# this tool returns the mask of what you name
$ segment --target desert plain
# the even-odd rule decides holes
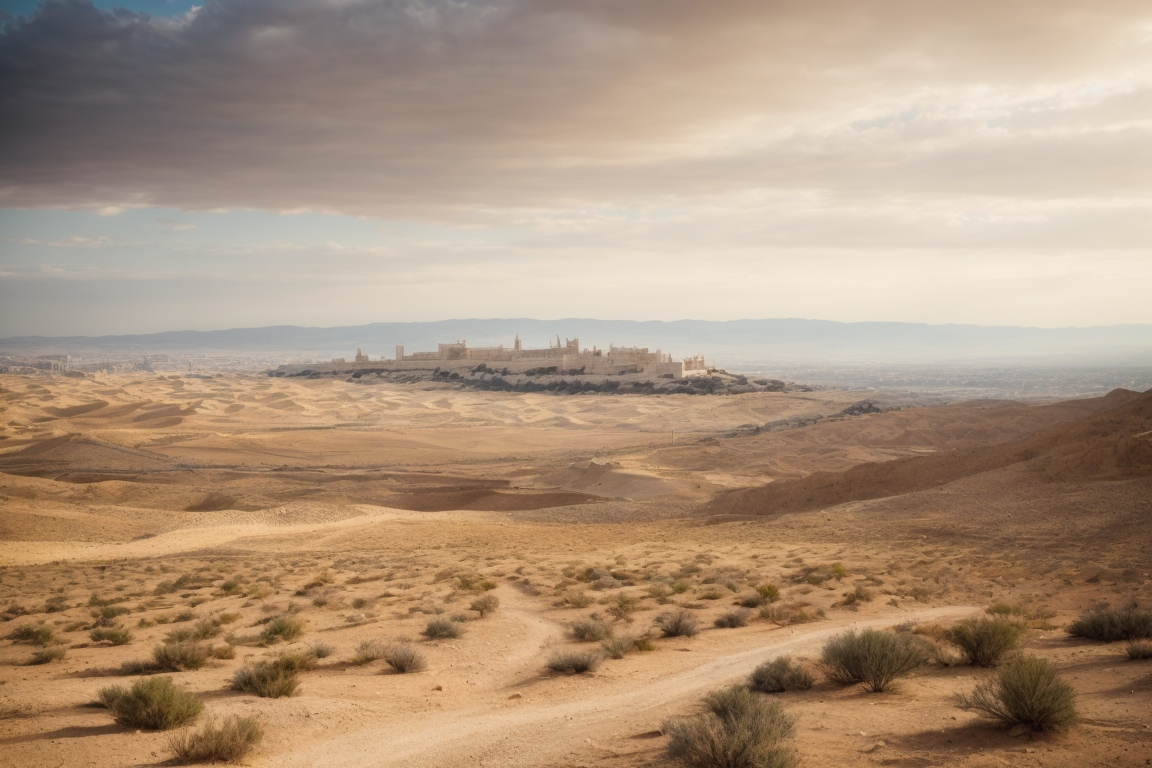
[[[796,723],[794,745],[802,765],[973,766],[1152,765],[1152,661],[1129,661],[1121,644],[1072,639],[1064,627],[1088,607],[1152,603],[1152,393],[1117,390],[1103,397],[1050,403],[971,401],[926,407],[890,402],[860,409],[866,393],[830,390],[692,396],[516,393],[244,375],[83,377],[0,376],[0,715],[0,764],[16,766],[144,766],[170,763],[169,733],[122,727],[94,702],[103,688],[144,678],[155,647],[198,626],[213,654],[201,668],[163,673],[204,701],[205,717],[256,716],[266,735],[244,763],[257,766],[667,766],[665,721],[695,712],[708,692],[743,681],[759,663],[787,654],[814,672],[812,689],[775,694]],[[940,633],[994,605],[1027,623],[1022,648],[1052,662],[1076,690],[1080,723],[1052,734],[1000,728],[955,703],[992,671],[958,663]],[[823,643],[846,629],[867,627],[912,633],[938,644],[939,655],[883,694],[825,680],[817,663]],[[291,650],[321,651],[293,696],[266,698],[231,689],[236,670]],[[646,649],[607,659],[592,673],[562,674],[547,669],[554,654],[600,647],[573,637],[572,627],[595,613],[616,638],[647,638]],[[371,642],[415,646],[428,662],[425,670],[405,675],[356,653]],[[657,615],[682,608],[699,618],[695,637],[665,637],[652,626]],[[65,652],[47,664],[28,664],[38,647],[11,638],[22,628],[50,630],[42,648]],[[441,618],[459,627],[460,637],[426,638],[427,624]],[[283,618],[302,629],[284,641],[265,632]],[[93,638],[100,628],[123,630],[118,644]],[[715,626],[733,611],[743,616],[744,626]],[[472,608],[486,595],[497,598],[495,610]]]

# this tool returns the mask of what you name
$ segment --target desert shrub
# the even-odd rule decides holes
[[[656,650],[656,646],[649,636],[645,635],[640,635],[640,636],[633,638],[633,651],[648,652]]]
[[[871,590],[861,585],[857,585],[853,591],[843,593],[843,599],[840,604],[844,606],[850,606],[857,605],[862,602],[871,602],[875,596]]]
[[[90,634],[90,639],[94,642],[108,642],[112,645],[116,646],[128,644],[132,639],[131,633],[126,629],[118,627],[112,628],[98,628],[93,630]]]
[[[684,609],[661,613],[654,620],[655,626],[662,632],[665,637],[694,637],[698,632],[698,619],[694,614]]]
[[[559,607],[585,608],[593,603],[593,598],[584,591],[569,590],[562,595],[558,603]]]
[[[331,644],[319,642],[311,645],[311,650],[314,656],[318,659],[322,659],[327,658],[334,653],[335,649]]]
[[[264,698],[279,698],[293,695],[299,686],[298,671],[282,663],[279,659],[243,666],[233,674],[232,689],[251,693]]]
[[[764,584],[756,587],[756,591],[765,601],[770,603],[779,599],[779,590],[777,586],[773,584]]]
[[[1068,628],[1068,632],[1071,636],[1108,642],[1152,638],[1152,610],[1139,608],[1136,604],[1122,609],[1110,609],[1103,607],[1094,608],[1081,614]]]
[[[909,637],[865,628],[861,633],[851,630],[834,637],[827,642],[822,653],[822,666],[830,679],[844,685],[862,682],[873,692],[881,692],[887,689],[896,678],[905,676],[925,661],[926,656],[922,647]]]
[[[66,654],[65,648],[60,647],[52,647],[33,652],[31,659],[26,663],[30,666],[41,665],[64,659]]]
[[[188,610],[178,613],[172,620],[173,623],[181,623],[194,620],[197,615],[192,611]]]
[[[7,637],[15,643],[31,644],[43,647],[53,643],[57,640],[56,639],[52,629],[45,627],[34,627],[30,625],[25,625],[14,630]]]
[[[388,648],[383,657],[385,661],[396,673],[401,674],[413,673],[423,671],[427,666],[426,659],[420,651],[408,644],[398,644]]]
[[[317,659],[310,649],[306,650],[290,651],[283,652],[273,661],[281,668],[293,672],[309,671],[315,669],[317,665]]]
[[[283,615],[273,619],[265,626],[260,635],[262,642],[266,644],[272,644],[282,641],[291,641],[303,634],[304,624],[301,619],[288,615]]]
[[[777,701],[758,696],[740,685],[710,694],[705,700],[706,711],[694,717],[668,721],[662,729],[670,738],[667,751],[677,762],[690,768],[791,768],[798,763],[794,750],[787,742],[793,735],[794,724]]]
[[[720,589],[714,587],[710,587],[698,593],[697,598],[704,600],[717,600],[725,596]]]
[[[387,650],[387,646],[381,641],[376,639],[372,639],[363,641],[359,643],[353,656],[349,661],[350,665],[361,666],[375,661],[383,657]]]
[[[217,625],[223,625],[232,623],[240,619],[242,615],[237,612],[225,612],[216,616],[213,620]]]
[[[714,620],[714,625],[719,628],[733,628],[746,627],[749,621],[750,612],[746,610],[735,610],[726,612]]]
[[[1152,641],[1146,640],[1132,640],[1127,643],[1126,650],[1129,660],[1147,660],[1152,659]]]
[[[185,641],[187,642],[167,643],[153,647],[153,658],[157,669],[168,671],[197,670],[204,666],[210,654],[209,647],[194,641]]]
[[[552,654],[547,663],[548,668],[557,672],[576,674],[593,671],[598,668],[602,660],[602,656],[598,653],[586,651],[563,651]]]
[[[970,695],[960,697],[959,706],[964,709],[974,711],[1007,727],[1022,725],[1037,731],[1053,730],[1072,724],[1077,720],[1074,689],[1059,677],[1055,669],[1048,661],[1035,656],[1021,655],[1013,658],[1000,667],[994,677],[978,685]]]
[[[601,646],[605,654],[612,659],[621,659],[626,655],[636,649],[636,638],[622,637],[609,637],[602,641]]]
[[[98,700],[108,708],[116,722],[126,726],[156,730],[164,730],[189,724],[197,718],[203,709],[203,704],[199,699],[178,687],[167,677],[154,677],[137,680],[129,690],[117,685],[100,690]]]
[[[993,618],[967,619],[958,623],[945,634],[945,638],[960,648],[967,663],[986,667],[996,666],[1005,655],[1016,648],[1025,628],[1017,621],[1001,616]]]
[[[494,595],[489,594],[476,599],[470,605],[470,610],[476,611],[483,617],[495,611],[499,606],[499,599]]]
[[[429,639],[442,639],[459,638],[464,634],[464,629],[459,623],[446,619],[441,618],[430,620],[427,624],[423,634]]]
[[[610,602],[610,605],[607,610],[617,620],[627,619],[639,606],[640,599],[621,593],[615,596]]]
[[[218,725],[210,721],[198,732],[186,731],[173,735],[168,742],[178,763],[240,762],[263,737],[263,729],[257,720],[253,717],[230,716]]]
[[[802,666],[793,662],[789,656],[782,656],[759,665],[750,676],[749,686],[754,690],[766,693],[772,693],[796,690],[809,690],[814,683],[814,676]]]
[[[233,646],[225,644],[214,648],[211,651],[211,656],[216,659],[221,660],[230,660],[235,658],[236,654],[235,648]]]
[[[602,641],[612,635],[612,628],[604,621],[594,614],[586,618],[575,621],[571,627],[571,632],[577,640],[585,642],[593,642]]]

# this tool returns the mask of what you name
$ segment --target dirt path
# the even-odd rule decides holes
[[[480,694],[459,709],[442,711],[345,733],[289,755],[268,756],[261,764],[287,766],[327,765],[353,768],[385,766],[549,766],[577,752],[657,729],[664,718],[676,714],[710,690],[745,677],[757,664],[781,654],[814,654],[828,637],[848,627],[882,627],[901,621],[951,620],[979,609],[969,606],[949,606],[860,621],[830,621],[809,629],[772,629],[754,648],[716,654],[697,661],[695,653],[669,658],[671,671],[651,673],[647,680],[638,674],[614,675],[610,670],[591,677],[550,679],[529,685],[544,659],[537,658],[525,669],[526,653],[508,660],[509,685]],[[507,607],[529,631],[524,648],[538,650],[547,622],[514,604]],[[517,688],[525,690],[521,698],[508,699]],[[675,650],[678,641],[670,639],[664,646]],[[555,627],[554,638],[560,639],[560,627]]]

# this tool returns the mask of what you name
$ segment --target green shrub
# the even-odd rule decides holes
[[[766,693],[772,693],[796,690],[809,690],[814,683],[814,676],[806,669],[800,665],[794,663],[789,656],[781,656],[771,661],[763,663],[756,668],[751,675],[749,685],[754,690]]]
[[[90,634],[90,639],[94,642],[108,642],[112,645],[116,646],[128,644],[132,639],[131,633],[126,629],[119,627],[112,628],[98,628],[93,630]]]
[[[587,618],[574,621],[571,627],[571,632],[577,640],[585,642],[594,642],[601,641],[611,636],[612,630],[610,626],[599,617],[594,614]]]
[[[974,711],[1007,727],[1022,725],[1037,731],[1053,730],[1070,725],[1077,720],[1074,689],[1060,678],[1055,669],[1050,663],[1036,656],[1022,655],[1013,658],[1001,666],[994,677],[978,685],[970,695],[960,697],[959,706],[964,709]]]
[[[396,673],[401,674],[413,673],[423,671],[427,666],[426,660],[422,653],[409,644],[398,644],[388,648],[383,657],[385,661]]]
[[[31,659],[26,663],[30,666],[41,665],[61,660],[65,658],[66,652],[63,647],[52,647],[33,652]]]
[[[116,685],[99,691],[99,701],[108,708],[116,722],[131,727],[159,730],[164,730],[189,724],[197,718],[203,709],[203,704],[199,699],[173,684],[170,677],[153,677],[138,680],[128,689]]]
[[[1103,607],[1094,608],[1081,614],[1068,628],[1068,632],[1071,636],[1108,642],[1152,638],[1152,610],[1140,608],[1135,604],[1122,609],[1110,609]]]
[[[204,666],[210,654],[210,650],[208,646],[192,641],[169,643],[156,646],[153,650],[153,657],[156,667],[161,670],[168,671],[197,670]]]
[[[30,625],[26,625],[16,629],[8,635],[8,639],[16,643],[30,644],[44,647],[57,641],[51,628],[43,627],[34,627]]]
[[[996,666],[1004,656],[1016,648],[1025,628],[1017,621],[1001,616],[993,618],[968,619],[958,623],[944,634],[946,639],[959,647],[967,663],[987,667]]]
[[[299,685],[298,670],[282,664],[279,659],[243,666],[233,674],[232,689],[251,693],[264,698],[279,698],[293,695]]]
[[[464,629],[459,623],[446,619],[441,618],[430,620],[427,624],[423,634],[429,639],[444,639],[459,638],[464,634]]]
[[[705,700],[706,711],[698,716],[669,721],[664,724],[663,730],[669,737],[668,752],[673,759],[689,768],[793,768],[798,762],[795,751],[787,741],[793,736],[794,724],[777,701],[760,697],[740,685],[710,694]]]
[[[499,606],[499,599],[494,595],[485,595],[473,601],[470,605],[470,609],[479,613],[482,618],[495,611]]]
[[[926,655],[922,647],[909,637],[865,628],[861,633],[851,630],[834,637],[827,642],[822,653],[822,665],[828,677],[834,681],[844,685],[862,682],[873,692],[883,692],[899,677],[905,676],[926,660]]]
[[[680,609],[680,610],[661,613],[654,620],[654,625],[662,632],[665,637],[694,637],[699,631],[697,617],[688,610]]]
[[[714,620],[714,625],[719,628],[736,628],[748,626],[750,612],[746,610],[735,610],[726,612]]]
[[[550,657],[547,663],[548,668],[557,672],[577,674],[596,670],[602,661],[602,656],[594,652],[580,651],[582,652],[557,652]]]
[[[773,584],[765,584],[756,587],[756,592],[768,603],[774,602],[779,599],[779,590],[777,586]]]
[[[262,642],[266,644],[274,644],[281,641],[291,641],[303,634],[304,624],[301,619],[288,615],[283,615],[275,618],[267,624],[260,634]]]
[[[178,763],[238,762],[245,757],[262,738],[264,734],[263,729],[257,720],[253,717],[230,716],[218,725],[210,721],[198,732],[186,731],[173,735],[168,742]]]
[[[1132,640],[1127,643],[1126,650],[1129,660],[1147,660],[1152,659],[1152,641],[1146,640]]]

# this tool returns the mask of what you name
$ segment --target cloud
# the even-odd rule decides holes
[[[934,205],[961,198],[1055,201],[1150,197],[1152,157],[1152,47],[1147,32],[1152,15],[1141,2],[1060,0],[940,2],[693,0],[356,0],[219,0],[173,20],[98,9],[80,0],[52,0],[29,19],[6,22],[0,41],[0,109],[0,205],[102,207],[162,205],[185,209],[253,208],[451,221],[502,221],[514,211],[688,204],[765,191],[819,198],[833,212],[874,200]]]

